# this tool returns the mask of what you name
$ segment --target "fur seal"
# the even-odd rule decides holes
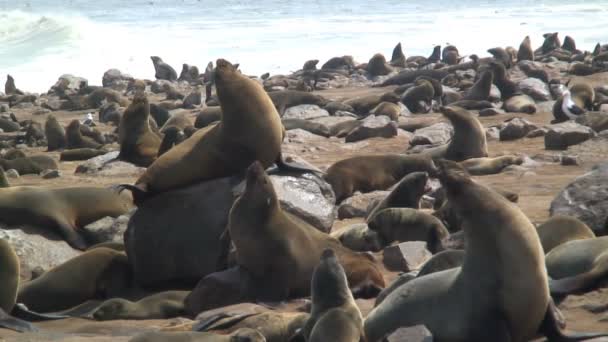
[[[509,112],[532,114],[536,113],[537,108],[534,99],[527,95],[523,94],[518,94],[520,95],[515,95],[505,100],[504,105],[504,109]]]
[[[19,123],[7,118],[1,117],[0,118],[0,129],[1,129],[5,132],[15,132],[20,131],[21,127]]]
[[[516,95],[521,94],[521,92],[517,85],[512,81],[508,77],[505,65],[501,62],[497,61],[491,61],[488,65],[493,74],[493,81],[500,91],[503,100],[509,99],[511,97]]]
[[[368,341],[378,341],[399,327],[424,324],[436,340],[455,341],[526,341],[534,337],[539,330],[546,335],[563,335],[557,325],[549,291],[542,247],[534,227],[520,209],[506,200],[503,196],[472,180],[461,167],[454,163],[441,162],[439,179],[447,190],[448,197],[464,220],[463,226],[467,242],[463,266],[414,279],[399,287],[367,316],[364,327]]]
[[[15,83],[14,78],[10,75],[7,74],[7,79],[5,83],[5,94],[8,95],[24,95],[24,94],[21,90],[17,89]]]
[[[493,83],[493,75],[491,71],[486,70],[482,73],[480,77],[477,81],[467,92],[463,99],[464,100],[486,101],[489,99],[492,85]]]
[[[88,160],[97,156],[103,155],[108,153],[109,151],[102,149],[82,148],[74,149],[62,151],[60,155],[60,161],[77,161]]]
[[[382,102],[386,102],[397,103],[399,100],[399,96],[393,92],[386,92],[388,93],[374,95],[370,95],[349,99],[343,102],[346,105],[352,107],[354,113],[360,116],[367,116],[372,109]]]
[[[58,165],[52,157],[45,155],[38,155],[29,157],[17,158],[9,160],[3,159],[0,158],[0,166],[6,170],[13,169],[17,170],[20,175],[29,174],[38,174],[45,170],[50,169],[54,170],[58,169]]]
[[[399,42],[394,48],[392,54],[390,65],[397,67],[405,68],[406,66],[406,57],[404,53],[403,52],[401,43]]]
[[[330,128],[320,123],[308,120],[300,119],[283,119],[282,122],[286,130],[298,129],[302,129],[317,135],[325,137],[331,137]]]
[[[394,70],[387,62],[383,54],[377,53],[369,61],[367,67],[367,72],[372,76],[381,76],[390,74]]]
[[[378,116],[382,115],[387,116],[393,121],[397,121],[402,111],[401,107],[395,103],[389,102],[381,102],[369,112],[372,114]]]
[[[8,241],[4,239],[0,239],[0,308],[5,312],[10,313],[15,305],[19,283],[19,275],[20,271],[19,260],[12,247]]]
[[[302,70],[305,71],[310,71],[317,70],[317,65],[319,62],[319,60],[315,59],[313,60],[309,60],[304,63]]]
[[[359,156],[346,159],[337,162],[328,168],[325,179],[332,187],[336,195],[336,199],[337,203],[351,196],[355,191],[368,192],[387,189],[396,183],[409,173],[416,172],[426,172],[430,175],[434,175],[436,171],[435,166],[431,158],[427,156],[404,155],[394,154],[386,154],[384,155],[373,155]]]
[[[165,133],[166,130],[171,127],[175,127],[182,131],[187,127],[192,125],[192,123],[189,118],[187,114],[183,112],[178,112],[180,113],[176,113],[170,117],[160,129],[160,133]]]
[[[445,106],[440,108],[440,112],[448,119],[454,128],[454,135],[448,145],[444,156],[446,159],[459,162],[467,159],[484,157],[488,156],[485,130],[483,126],[475,116],[464,109],[457,107]]]
[[[199,331],[214,332],[223,334],[228,333],[232,333],[238,329],[249,328],[257,330],[265,337],[267,342],[280,342],[287,341],[294,342],[290,339],[304,326],[309,317],[309,313],[295,312],[281,312],[273,311],[264,307],[258,307],[250,312],[230,312],[231,307],[226,307],[227,312],[222,312],[225,308],[219,309],[221,312],[213,314],[215,310],[211,310],[212,314],[210,318],[206,319],[209,315],[207,311],[197,317],[203,326],[198,325],[194,327],[194,331]],[[250,306],[255,304],[244,304]]]
[[[162,127],[170,117],[169,111],[156,104],[151,103],[153,104],[149,104],[150,110],[150,115],[154,120],[156,123],[158,127]]]
[[[290,107],[305,104],[310,104],[317,105],[321,107],[325,106],[329,101],[322,96],[310,93],[310,92],[291,90],[282,90],[284,91],[269,92],[268,95],[272,101],[278,113],[282,116],[286,110]]]
[[[174,146],[182,142],[187,138],[184,132],[175,126],[172,126],[165,128],[164,135],[156,156],[160,156],[169,150]]]
[[[412,113],[427,113],[430,111],[433,98],[435,97],[435,89],[430,81],[423,79],[416,79],[414,87],[409,88],[402,96],[401,101]]]
[[[182,70],[178,79],[180,81],[186,81],[190,83],[194,82],[198,79],[200,75],[199,70],[196,66],[192,65],[192,66],[189,65],[184,63],[182,67]]]
[[[151,131],[149,124],[150,109],[148,100],[144,93],[137,93],[129,106],[125,111],[121,119],[119,127],[119,137],[120,151],[117,159],[132,163],[138,166],[147,167],[155,161],[161,142],[161,138],[155,133]]]
[[[9,183],[4,170],[0,165],[0,188],[5,188],[10,187],[10,183]]]
[[[364,254],[355,253],[342,246],[339,241],[320,231],[304,221],[282,210],[271,181],[260,163],[256,161],[247,170],[245,190],[235,202],[229,214],[228,231],[236,250],[236,258],[237,264],[247,270],[253,281],[256,300],[280,300],[309,295],[311,290],[310,280],[314,269],[324,249],[333,248],[345,269],[349,280],[350,287],[359,291],[377,290],[384,287],[384,280],[375,263]],[[292,243],[299,240],[297,244]]]
[[[278,166],[303,170],[303,168],[286,164],[281,155],[281,145],[284,135],[284,129],[274,105],[260,84],[237,71],[235,67],[226,60],[220,59],[216,62],[215,82],[222,109],[222,119],[220,123],[208,129],[196,131],[192,136],[159,157],[152,163],[134,185],[125,185],[121,187],[132,190],[136,203],[154,194],[189,185],[201,181],[233,175],[244,170],[255,160],[259,160],[265,168],[276,162]]]
[[[47,140],[48,147],[47,151],[52,151],[64,149],[67,145],[67,141],[65,129],[61,126],[57,120],[54,115],[49,115],[45,123],[45,133]]]
[[[493,158],[486,157],[484,158],[472,158],[462,161],[461,164],[467,171],[470,175],[486,175],[497,174],[501,172],[505,167],[512,165],[521,165],[523,162],[523,158],[519,156],[511,155],[506,155]]]
[[[420,206],[420,200],[427,190],[427,183],[429,179],[427,172],[413,172],[406,175],[396,184],[388,195],[369,210],[367,217],[370,220],[374,215],[374,214],[386,208],[411,208],[418,209]]]
[[[310,318],[300,332],[301,338],[296,338],[295,341],[308,341],[313,342],[336,341],[343,342],[364,340],[363,335],[363,318],[350,290],[345,272],[333,250],[327,248],[321,255],[321,259],[312,276],[311,287],[312,306]]]
[[[322,65],[321,70],[337,70],[342,69],[347,70],[351,70],[355,68],[355,64],[354,60],[352,56],[345,55],[341,57],[334,57],[330,59],[324,64]]]
[[[157,56],[150,56],[153,63],[155,71],[155,75],[156,79],[172,81],[177,81],[177,74],[175,70],[171,66],[164,62],[163,62],[161,58]]]
[[[445,250],[434,255],[424,264],[418,273],[416,277],[421,277],[430,274],[457,267],[461,267],[464,261],[465,254],[465,250]]]
[[[563,215],[557,215],[552,217],[536,228],[545,254],[547,254],[556,247],[569,241],[595,238],[595,234],[586,224],[574,217]]]
[[[572,52],[577,52],[576,44],[573,38],[569,36],[565,36],[564,41],[562,47],[562,49]]]
[[[199,112],[195,120],[194,127],[199,128],[199,129],[207,126],[215,122],[219,122],[222,116],[222,112],[221,107],[217,106],[208,106]]]
[[[190,291],[165,291],[144,298],[136,302],[132,302],[128,300],[120,298],[114,298],[104,301],[92,314],[93,318],[100,321],[121,319],[126,320],[165,319],[176,317],[185,314],[184,309],[184,300]]]
[[[356,224],[337,232],[332,232],[331,236],[337,239],[346,247],[354,251],[358,251],[363,252],[368,251],[377,252],[382,250],[386,245],[386,244],[376,231],[370,230],[366,224]]]
[[[221,335],[212,333],[200,332],[161,332],[163,331],[141,333],[128,341],[131,342],[265,342],[267,341],[263,335],[257,330],[246,328],[242,328],[228,335]]]
[[[86,243],[76,230],[79,227],[83,227],[104,217],[109,216],[116,217],[128,212],[130,205],[127,200],[111,189],[87,187],[48,189],[33,187],[11,187],[0,190],[0,220],[9,225],[29,224],[56,229],[72,247],[82,250],[86,248]]]
[[[108,248],[96,248],[80,255],[46,272],[39,277],[22,285],[17,296],[17,301],[26,305],[29,309],[39,312],[49,312],[63,310],[73,307],[91,299],[100,299],[111,298],[124,295],[131,286],[132,278],[130,266],[125,254]]]
[[[492,48],[486,51],[489,53],[497,60],[501,62],[507,69],[511,68],[512,64],[512,60],[511,56],[505,49],[500,47],[495,47],[497,48]]]
[[[540,49],[540,53],[542,54],[546,54],[556,49],[560,48],[561,43],[558,36],[558,32],[553,32],[555,33],[547,33],[543,35],[545,39]]]
[[[375,213],[368,221],[369,230],[376,231],[385,243],[389,244],[395,241],[401,242],[410,241],[425,241],[430,252],[436,253],[444,249],[444,241],[449,236],[449,232],[440,220],[432,215],[422,211],[410,208],[386,208]]]
[[[97,149],[103,145],[100,144],[93,139],[89,137],[82,135],[80,127],[81,125],[78,120],[72,120],[66,129],[67,146],[66,147],[67,149],[88,148]]]

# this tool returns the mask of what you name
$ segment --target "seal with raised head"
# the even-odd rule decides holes
[[[545,255],[556,247],[569,241],[588,239],[591,239],[596,237],[593,231],[583,222],[572,216],[561,215],[557,215],[550,218],[542,224],[537,227],[537,232],[541,241]]]
[[[459,162],[468,159],[473,158],[488,157],[488,151],[485,130],[483,126],[476,117],[465,109],[453,106],[445,106],[440,108],[441,113],[448,119],[454,128],[454,134],[447,147],[444,157],[446,159]]]
[[[320,261],[312,276],[311,287],[312,307],[310,317],[300,333],[301,337],[291,341],[299,341],[322,342],[326,341],[349,342],[356,342],[364,339],[363,328],[363,318],[350,290],[345,272],[333,250],[327,249],[322,252]]]
[[[161,142],[161,138],[150,129],[149,122],[150,108],[148,100],[144,93],[138,92],[133,99],[131,103],[122,116],[119,127],[119,137],[120,151],[117,159],[132,163],[138,166],[146,167],[153,163],[156,158]]]
[[[423,79],[418,78],[415,82],[413,87],[409,88],[402,96],[401,101],[412,113],[427,113],[430,111],[433,98],[435,97],[435,89],[433,85],[430,81]]]
[[[493,83],[493,75],[491,71],[486,70],[482,73],[480,77],[477,81],[467,92],[463,98],[464,100],[487,101],[489,99],[492,85]]]
[[[356,191],[367,192],[378,190],[384,190],[395,184],[408,174],[414,172],[426,172],[430,175],[434,175],[436,171],[434,163],[430,157],[422,155],[411,155],[385,154],[383,155],[373,155],[359,156],[346,159],[337,162],[328,168],[325,179],[332,187],[336,195],[336,201],[338,203],[350,196]]]
[[[518,207],[509,202],[501,195],[484,186],[473,181],[458,164],[446,161],[440,163],[440,180],[447,191],[448,197],[464,220],[463,227],[467,242],[463,266],[414,279],[399,287],[367,316],[364,326],[366,336],[370,342],[378,341],[400,327],[424,324],[437,341],[529,341],[539,332],[551,337],[564,337],[557,323],[554,307],[550,297],[542,247],[533,225]]]
[[[418,209],[420,206],[420,200],[426,191],[428,190],[427,185],[429,178],[427,172],[412,172],[403,177],[392,189],[388,195],[371,208],[368,212],[367,218],[369,219],[374,216],[375,213],[387,208],[409,208]]]
[[[342,246],[339,241],[320,231],[304,221],[281,209],[272,182],[259,162],[254,162],[247,171],[245,191],[234,203],[229,216],[228,231],[236,250],[236,262],[251,275],[253,293],[256,300],[281,300],[309,295],[311,288],[310,280],[316,265],[324,249],[329,248],[334,250],[346,271],[350,287],[360,292],[378,290],[384,287],[384,280],[375,263],[365,254],[356,253]],[[292,241],[299,241],[295,245]]]
[[[111,189],[88,187],[49,189],[34,187],[11,187],[0,189],[0,221],[12,225],[30,224],[36,226],[56,229],[61,235],[73,248],[86,249],[87,245],[76,229],[108,216],[117,217],[127,212],[131,208],[128,200]]]
[[[64,149],[66,147],[67,143],[66,133],[64,127],[61,126],[57,120],[54,115],[49,115],[45,123],[45,133],[47,140],[48,147],[47,151],[52,151]]]
[[[67,127],[66,130],[67,145],[66,148],[69,149],[86,148],[90,148],[97,149],[103,145],[99,143],[93,139],[89,137],[82,135],[80,127],[81,125],[79,120],[72,120]]]
[[[390,74],[394,69],[388,64],[383,54],[377,53],[370,59],[367,65],[367,72],[372,76],[381,76]]]
[[[533,50],[531,46],[531,41],[529,36],[526,36],[523,40],[519,47],[517,55],[517,60],[518,62],[527,60],[528,61],[534,61],[534,54]]]
[[[17,296],[17,302],[23,303],[31,310],[39,312],[50,312],[68,309],[92,299],[104,299],[123,296],[129,292],[132,285],[132,273],[125,253],[106,248],[95,248],[80,255],[46,272],[39,277],[22,285]]]
[[[390,65],[397,67],[405,68],[406,64],[406,57],[403,51],[401,43],[399,42],[395,47],[393,50],[391,58]]]
[[[177,80],[177,74],[175,70],[168,64],[163,61],[160,57],[156,56],[150,56],[152,61],[155,69],[155,75],[156,79],[166,80],[173,81]]]
[[[216,62],[215,83],[222,110],[222,117],[220,123],[205,130],[198,130],[192,136],[159,157],[152,163],[134,185],[123,185],[122,187],[132,190],[136,203],[151,195],[203,181],[233,175],[246,169],[253,161],[259,160],[265,168],[275,163],[284,168],[298,168],[283,161],[281,154],[281,146],[284,135],[283,125],[273,103],[264,90],[257,82],[243,75],[228,61],[220,59]]]
[[[15,83],[14,78],[10,75],[7,74],[7,79],[5,83],[5,94],[8,95],[22,95],[24,94],[21,90],[17,89]]]
[[[185,314],[184,307],[184,299],[191,292],[187,291],[167,291],[151,295],[134,302],[121,298],[113,298],[105,301],[97,308],[92,313],[92,317],[96,320],[104,321],[105,320],[115,320],[119,319],[128,320],[161,319],[173,318]]]

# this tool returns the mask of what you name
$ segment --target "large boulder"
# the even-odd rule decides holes
[[[591,138],[595,135],[594,131],[589,127],[578,124],[574,122],[569,121],[548,126],[548,131],[545,136],[545,148],[548,150],[565,150],[570,146],[579,144]]]
[[[549,87],[546,83],[541,80],[537,78],[528,78],[519,82],[518,85],[522,92],[537,101],[548,101],[552,100],[552,96]]]
[[[414,132],[414,136],[410,141],[410,145],[414,146],[419,145],[440,145],[448,143],[451,139],[454,131],[452,126],[448,123],[444,122],[440,122],[424,128],[418,129]]]
[[[71,75],[67,74],[63,74],[65,75],[60,76],[57,82],[51,87],[50,92],[59,94],[72,93],[78,93],[79,89],[88,86],[88,80],[84,78]]]
[[[133,210],[125,214],[115,217],[108,216],[89,224],[81,229],[88,240],[95,244],[107,242],[123,242],[124,238],[124,234],[127,228],[128,223],[135,210]]]
[[[550,212],[551,216],[558,215],[567,215],[575,217],[579,219],[589,226],[598,235],[604,235],[608,233],[608,181],[608,161],[596,166],[589,172],[577,178],[563,189],[552,202],[550,208]]]
[[[127,254],[139,284],[143,286],[158,286],[179,282],[194,286],[203,277],[220,269],[224,262],[222,258],[227,247],[220,238],[226,227],[228,220],[228,215],[235,198],[233,187],[238,180],[234,178],[222,178],[163,193],[149,199],[142,204],[130,219],[124,238]]]
[[[108,69],[104,74],[102,78],[102,83],[103,87],[109,87],[116,90],[123,91],[127,89],[129,82],[131,82],[135,79],[133,77],[127,74],[122,73],[119,69]]]
[[[287,108],[284,113],[283,116],[284,119],[305,119],[305,120],[318,118],[322,117],[326,117],[331,116],[327,110],[323,109],[316,105],[306,104],[302,104],[304,105],[300,105]]]

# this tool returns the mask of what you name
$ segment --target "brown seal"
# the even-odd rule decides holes
[[[414,86],[408,89],[402,96],[401,101],[412,113],[428,113],[430,110],[432,101],[435,96],[435,89],[432,83],[427,80],[423,79],[417,79]]]
[[[550,298],[543,251],[534,227],[519,208],[494,191],[473,181],[460,166],[450,162],[441,162],[440,180],[447,191],[448,197],[464,220],[463,226],[467,242],[463,266],[414,279],[399,287],[367,316],[364,327],[368,341],[378,341],[400,327],[424,324],[436,340],[455,341],[526,341],[533,338],[539,330],[543,335],[564,337],[555,316],[556,312]]]
[[[446,149],[445,158],[454,161],[461,161],[472,158],[488,157],[488,154],[485,130],[483,126],[475,116],[464,109],[457,107],[448,106],[440,108],[441,113],[448,119],[454,128],[454,134]]]
[[[367,116],[372,109],[382,102],[388,102],[395,103],[399,102],[399,96],[393,92],[389,92],[382,94],[370,95],[349,99],[343,102],[346,105],[352,107],[354,113],[360,116]]]
[[[391,192],[384,198],[374,205],[370,205],[371,210],[368,210],[367,218],[370,219],[378,212],[387,208],[411,208],[418,209],[420,206],[420,200],[424,194],[428,190],[427,185],[430,176],[425,172],[412,172],[403,177],[394,187],[393,185]]]
[[[505,167],[512,165],[521,165],[523,162],[523,158],[519,156],[511,155],[506,155],[493,158],[488,157],[482,158],[472,158],[462,161],[461,164],[467,171],[470,175],[488,175],[500,173]]]
[[[517,55],[517,60],[518,62],[527,60],[528,61],[534,61],[534,54],[533,50],[531,46],[531,41],[529,36],[526,36],[523,40],[519,47]]]
[[[236,263],[249,272],[253,281],[252,288],[255,298],[259,300],[281,300],[309,295],[311,290],[310,280],[314,269],[324,249],[329,248],[333,249],[346,270],[350,286],[358,292],[377,290],[384,287],[384,280],[376,265],[367,255],[356,253],[342,246],[339,241],[320,231],[304,221],[282,210],[270,179],[259,162],[255,162],[248,168],[245,192],[234,202],[229,217],[228,230],[236,251]],[[298,244],[292,243],[299,240]]]
[[[131,103],[122,116],[119,127],[119,137],[120,151],[117,159],[132,163],[138,166],[146,167],[153,163],[156,158],[161,142],[161,138],[150,129],[149,122],[150,109],[148,100],[145,94],[140,92],[136,94]]]
[[[102,149],[82,148],[74,149],[62,151],[60,155],[60,161],[79,161],[86,160],[102,155],[109,153],[109,151]]]
[[[402,111],[401,107],[397,104],[390,102],[381,102],[369,112],[372,114],[378,116],[383,115],[389,117],[392,121],[397,121]]]
[[[38,330],[27,322],[16,318],[9,315],[15,306],[19,284],[19,277],[20,271],[19,260],[12,247],[8,241],[4,239],[0,239],[0,328],[10,329],[19,332],[30,332]]]
[[[194,127],[199,128],[207,127],[209,125],[215,122],[219,122],[222,116],[222,112],[221,107],[217,106],[208,106],[199,112],[195,120]]]
[[[486,70],[482,73],[480,77],[477,81],[467,92],[463,99],[464,100],[486,101],[489,99],[492,85],[493,83],[493,75],[491,71]]]
[[[310,318],[302,329],[295,341],[309,341],[313,342],[332,341],[357,341],[364,340],[363,327],[363,318],[350,290],[345,272],[333,250],[327,249],[321,254],[321,259],[312,276],[311,287],[312,306]]]
[[[388,154],[383,155],[375,155],[359,156],[342,160],[337,162],[328,168],[325,179],[332,187],[336,195],[336,201],[339,203],[346,198],[351,196],[355,191],[368,192],[379,190],[384,190],[395,184],[405,176],[410,173],[415,172],[426,172],[431,175],[435,175],[435,166],[431,158],[427,156]]]
[[[406,57],[403,51],[401,43],[399,42],[395,47],[393,50],[391,59],[390,64],[391,65],[395,67],[399,67],[404,68],[406,67]]]
[[[595,238],[595,234],[586,224],[574,217],[563,215],[557,215],[552,217],[542,224],[537,227],[537,232],[546,255],[548,253],[556,247],[569,241]]]
[[[42,227],[56,229],[61,235],[73,248],[86,249],[86,243],[77,231],[77,229],[107,216],[117,217],[127,212],[130,206],[129,201],[110,189],[87,187],[48,189],[32,187],[11,187],[0,190],[0,220],[6,224],[15,225],[29,224]]]
[[[120,298],[114,298],[104,301],[92,314],[93,318],[100,321],[121,319],[126,320],[166,319],[184,315],[184,300],[190,291],[167,291],[154,294],[135,302]]]
[[[309,104],[316,105],[322,107],[328,103],[328,100],[323,97],[323,96],[310,93],[305,91],[287,90],[271,92],[268,95],[272,101],[278,113],[282,116],[287,108],[294,106],[305,104]]]
[[[499,47],[495,47],[497,48],[492,48],[486,51],[493,55],[494,58],[502,63],[507,69],[511,68],[512,64],[512,58],[510,54],[503,48]]]
[[[15,83],[14,78],[10,75],[7,74],[7,79],[5,83],[5,94],[8,95],[24,95],[24,94],[21,90],[17,89]]]
[[[160,156],[169,150],[176,145],[182,142],[187,138],[184,132],[175,126],[171,126],[164,129],[164,136],[160,146],[157,153],[157,156]]]
[[[168,64],[163,61],[160,57],[156,56],[150,56],[151,60],[152,60],[155,71],[155,75],[156,79],[173,81],[177,80],[177,74],[175,70]]]
[[[387,63],[386,59],[383,54],[378,53],[373,56],[369,61],[367,67],[367,71],[370,76],[381,76],[390,74],[394,69]]]
[[[67,149],[88,148],[96,149],[102,146],[102,144],[100,144],[93,139],[82,135],[80,127],[81,125],[78,120],[72,120],[66,129]]]
[[[48,147],[47,151],[52,151],[64,149],[67,145],[67,141],[65,129],[61,126],[57,120],[54,115],[49,115],[45,123],[45,134],[47,138]]]
[[[529,96],[524,94],[519,94],[521,95],[517,95],[507,98],[504,103],[504,108],[507,112],[532,114],[536,113],[537,108],[534,99]]]
[[[49,169],[54,170],[58,169],[58,165],[53,158],[47,155],[38,155],[29,157],[17,158],[8,160],[0,158],[0,166],[4,168],[5,170],[14,169],[21,175],[30,174],[39,174],[43,171]]]
[[[281,145],[284,135],[284,129],[274,105],[262,87],[255,81],[243,75],[228,61],[220,59],[216,62],[215,82],[222,109],[222,119],[220,123],[207,129],[197,131],[189,138],[156,159],[134,185],[123,185],[122,187],[132,190],[137,203],[154,194],[189,185],[201,181],[233,175],[244,170],[255,160],[259,160],[265,168],[276,162],[281,167],[294,168],[281,159]]]
[[[88,300],[118,297],[125,295],[131,286],[132,278],[130,267],[125,254],[108,248],[97,248],[86,252],[46,272],[39,277],[22,285],[18,294],[17,301],[24,304],[31,310],[39,312],[49,312],[67,309],[83,303]]]

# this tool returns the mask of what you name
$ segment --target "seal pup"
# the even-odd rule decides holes
[[[17,303],[24,303],[29,309],[39,312],[50,312],[68,309],[92,299],[103,299],[123,296],[130,290],[132,283],[132,276],[130,267],[125,253],[101,247],[86,252],[46,272],[39,277],[22,285],[19,290],[17,298]]]
[[[84,187],[49,189],[23,186],[0,189],[0,221],[10,225],[30,224],[36,226],[52,228],[58,231],[63,238],[74,248],[83,250],[88,246],[76,229],[107,216],[117,217],[127,212],[130,207],[129,201],[110,189],[90,187]]]
[[[550,218],[542,224],[537,227],[537,232],[541,241],[545,255],[556,247],[569,241],[588,239],[591,239],[596,237],[594,233],[586,224],[574,217],[565,215],[557,215]]]
[[[310,318],[296,338],[290,341],[299,341],[322,342],[326,341],[347,342],[357,342],[363,339],[363,318],[350,290],[345,272],[335,253],[332,249],[325,249],[321,255],[320,261],[312,276],[311,287],[312,306]]]
[[[5,83],[5,94],[8,95],[24,95],[24,94],[21,90],[17,89],[15,83],[14,79],[11,75],[7,74],[7,79]]]
[[[440,163],[440,180],[446,189],[449,200],[464,220],[463,227],[467,242],[467,246],[462,267],[431,274],[409,281],[388,295],[384,301],[367,316],[364,326],[365,334],[369,341],[378,341],[400,327],[424,324],[437,341],[527,341],[534,337],[541,327],[545,335],[561,334],[550,299],[542,246],[532,224],[519,208],[494,191],[473,181],[459,165],[446,161]]]
[[[406,66],[406,57],[404,53],[403,52],[401,43],[399,42],[394,48],[392,54],[390,64],[391,65],[395,67],[405,68]]]
[[[113,298],[105,301],[96,309],[92,313],[92,317],[96,320],[102,321],[109,320],[119,320],[117,319],[127,320],[166,319],[176,317],[185,314],[184,305],[184,300],[190,291],[167,291],[154,294],[141,299],[135,302],[120,298]]]
[[[356,253],[342,246],[339,241],[320,231],[304,221],[281,209],[272,182],[264,170],[261,163],[256,161],[247,170],[245,190],[235,202],[230,212],[227,232],[231,238],[236,251],[236,263],[246,270],[251,276],[255,300],[280,300],[310,295],[311,286],[310,280],[316,265],[324,249],[333,248],[345,269],[349,280],[350,287],[360,292],[380,289],[384,287],[384,280],[375,263],[365,254]],[[299,241],[295,245],[292,241]]]
[[[117,159],[132,163],[138,166],[147,167],[155,161],[161,142],[161,138],[151,130],[149,124],[150,108],[147,96],[142,92],[137,92],[131,103],[122,116],[119,127],[119,137],[120,151]]]
[[[172,81],[177,81],[177,74],[175,70],[168,64],[164,62],[160,57],[156,56],[150,56],[151,60],[152,60],[155,71],[155,75],[156,79]]]
[[[339,203],[352,195],[355,191],[368,192],[387,189],[412,172],[426,172],[431,176],[435,174],[436,170],[434,163],[430,157],[422,155],[411,155],[386,154],[382,155],[367,155],[354,157],[342,160],[335,163],[329,167],[324,178],[332,187],[336,196],[336,202]]]
[[[488,156],[487,144],[485,130],[483,126],[475,116],[463,108],[449,106],[440,107],[440,111],[444,117],[448,118],[454,129],[454,134],[446,149],[444,157],[446,159],[459,162],[471,158],[479,158]]]
[[[67,145],[67,141],[65,129],[61,126],[57,120],[54,115],[49,115],[45,123],[45,134],[47,138],[47,151],[52,151],[64,149]]]
[[[87,148],[99,149],[102,145],[91,138],[83,135],[80,128],[81,124],[78,120],[72,120],[66,129],[67,146],[65,147],[68,149]]]
[[[214,78],[222,111],[221,123],[206,129],[196,131],[192,136],[159,157],[153,162],[133,185],[122,185],[118,188],[132,190],[136,204],[155,194],[206,180],[224,177],[242,172],[255,160],[259,160],[265,168],[275,163],[281,168],[302,171],[310,171],[284,160],[281,154],[281,145],[285,134],[283,125],[272,101],[259,83],[243,75],[228,61],[219,58],[216,64],[216,69]]]

